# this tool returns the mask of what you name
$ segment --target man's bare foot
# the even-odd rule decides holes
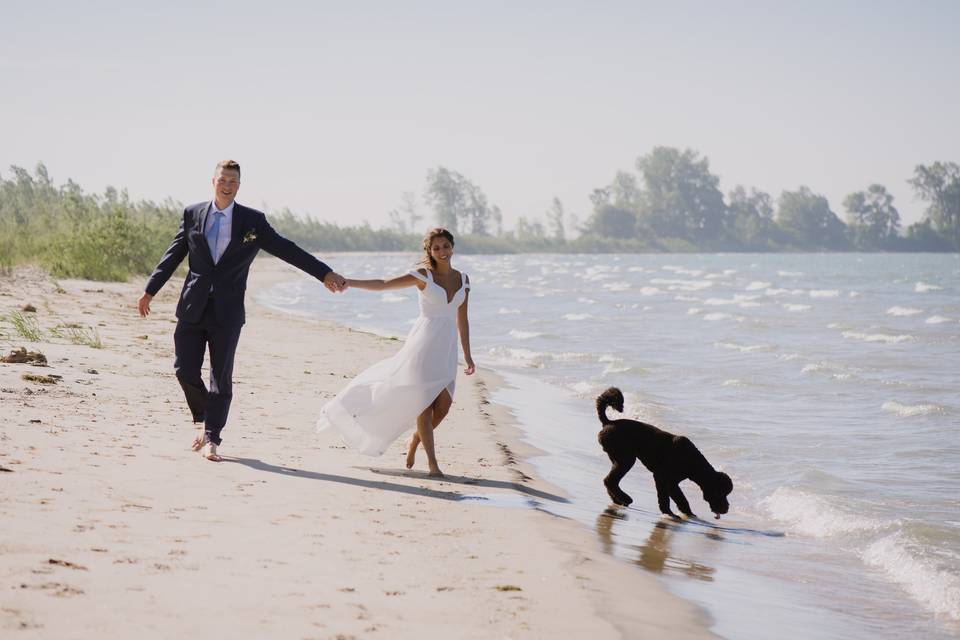
[[[440,478],[444,477],[443,473],[437,465],[431,465],[428,475],[429,477]]]
[[[206,435],[202,430],[198,436],[196,436],[192,444],[192,451],[200,451],[204,446],[207,442]]]
[[[222,461],[222,457],[218,455],[217,450],[217,445],[211,441],[208,440],[202,450],[202,455],[208,460],[216,462]]]
[[[406,458],[406,469],[412,469],[414,465],[416,452],[419,445],[419,440],[415,435],[411,437],[411,440],[408,446],[408,450]]]

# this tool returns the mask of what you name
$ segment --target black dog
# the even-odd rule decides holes
[[[611,387],[596,398],[596,405],[599,418],[603,426],[598,436],[600,444],[613,463],[612,469],[603,481],[614,504],[628,506],[633,499],[619,488],[619,483],[638,459],[653,473],[658,496],[658,504],[662,513],[677,518],[670,508],[671,497],[682,513],[689,517],[695,517],[678,483],[688,478],[700,486],[704,498],[717,518],[729,511],[727,496],[733,491],[732,481],[727,474],[715,470],[688,438],[671,434],[646,423],[627,419],[610,421],[606,415],[606,408],[611,407],[623,413],[624,397],[619,389]]]

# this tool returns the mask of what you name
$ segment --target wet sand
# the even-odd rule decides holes
[[[256,292],[278,281],[305,276],[273,258],[260,257],[254,265],[248,295],[248,318],[237,355],[233,404],[218,464],[206,461],[188,449],[195,432],[173,372],[173,313],[180,281],[171,280],[153,302],[153,315],[141,320],[134,310],[143,283],[57,282],[29,267],[0,278],[0,313],[7,315],[30,303],[43,336],[35,343],[18,335],[9,322],[0,323],[0,350],[5,355],[18,346],[44,353],[49,365],[0,363],[0,516],[4,523],[0,537],[0,627],[6,636],[28,638],[144,637],[439,638],[642,637],[711,638],[703,612],[664,591],[655,578],[606,556],[595,534],[580,525],[535,509],[497,506],[565,500],[558,490],[537,478],[508,412],[488,399],[498,380],[487,371],[459,379],[453,411],[437,432],[438,454],[446,479],[428,479],[422,454],[412,472],[404,468],[405,436],[379,459],[350,452],[331,434],[315,435],[314,420],[320,405],[365,366],[396,351],[399,342],[269,310],[252,303]],[[72,343],[95,329],[103,347]],[[24,375],[55,376],[49,385]]]

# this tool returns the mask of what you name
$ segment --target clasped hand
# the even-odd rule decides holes
[[[324,286],[332,293],[338,293],[344,291],[348,288],[347,283],[344,277],[335,272],[331,271],[324,277],[323,282]]]

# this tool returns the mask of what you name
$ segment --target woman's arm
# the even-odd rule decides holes
[[[475,365],[473,361],[470,346],[470,339],[468,313],[469,289],[466,289],[464,301],[458,309],[458,314],[457,323],[465,362],[467,366],[464,371],[466,375],[472,375],[475,371]]]
[[[347,288],[354,288],[377,291],[402,288],[410,286],[414,286],[423,287],[422,282],[410,274],[404,275],[390,279],[372,279],[366,280],[350,279],[346,279]]]

